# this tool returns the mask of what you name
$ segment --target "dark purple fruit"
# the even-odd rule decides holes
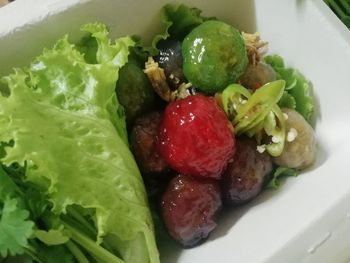
[[[272,170],[273,166],[270,156],[266,153],[262,153],[258,152],[256,142],[252,139],[244,137],[236,137],[236,153],[233,162],[230,163],[222,176],[221,187],[224,201],[229,204],[239,205],[247,202],[257,196],[261,192],[264,179]]]
[[[183,65],[181,42],[173,40],[164,40],[158,43],[159,54],[153,59],[158,62],[160,67],[164,69],[165,75],[169,84],[173,88],[177,88],[181,83],[185,81],[182,68],[182,63]]]
[[[171,236],[185,247],[192,247],[207,238],[210,233],[217,225],[215,221],[216,216],[222,205],[220,189],[218,182],[212,179],[194,178],[189,176],[179,175],[171,180],[165,192],[162,197],[161,210],[164,222]]]
[[[159,174],[168,171],[168,166],[164,160],[159,154],[156,143],[156,138],[161,118],[161,114],[158,112],[153,112],[145,115],[137,119],[134,124],[131,134],[130,142],[131,146],[131,150],[133,153],[140,170],[144,174],[155,173]]]

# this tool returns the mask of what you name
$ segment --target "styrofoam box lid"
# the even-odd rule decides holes
[[[348,86],[350,82],[350,34],[321,0],[226,0],[209,1],[191,0],[182,2],[201,8],[205,15],[215,16],[232,24],[242,30],[250,32],[259,31],[263,39],[270,42],[270,53],[278,53],[284,57],[287,65],[298,68],[312,82],[318,105],[316,124],[316,129],[318,144],[318,159],[314,166],[299,177],[287,179],[279,190],[265,192],[249,205],[227,211],[221,219],[217,228],[206,243],[193,249],[183,250],[173,245],[161,246],[162,262],[179,262],[183,263],[196,262],[206,263],[211,262],[269,263],[292,262],[305,263],[318,262],[345,262],[350,256],[350,174],[347,165],[350,161],[350,144],[348,139],[350,132],[350,90]],[[120,0],[18,0],[0,9],[0,76],[9,73],[11,68],[28,64],[35,56],[41,53],[43,47],[50,47],[57,38],[67,33],[76,41],[81,35],[78,30],[82,24],[87,22],[102,21],[110,27],[113,36],[128,34],[141,34],[148,40],[157,31],[159,22],[159,9],[168,1],[154,0],[145,1],[139,0],[126,1]]]

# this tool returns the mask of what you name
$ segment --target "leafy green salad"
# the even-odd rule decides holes
[[[125,116],[115,93],[115,84],[118,77],[118,71],[127,61],[130,47],[136,43],[129,37],[121,38],[112,43],[109,38],[106,26],[99,24],[86,24],[82,29],[90,34],[97,41],[96,64],[87,63],[83,54],[65,37],[59,40],[52,49],[46,49],[27,69],[16,69],[15,73],[3,78],[8,84],[9,94],[0,97],[1,110],[0,119],[2,149],[1,160],[3,167],[0,171],[0,202],[1,206],[0,237],[0,250],[2,258],[24,253],[37,262],[158,262],[158,255],[153,232],[153,225],[144,186],[138,168],[128,147]]]

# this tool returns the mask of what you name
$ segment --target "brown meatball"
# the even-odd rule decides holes
[[[261,192],[264,179],[272,170],[273,166],[270,156],[266,153],[258,153],[256,142],[252,139],[244,137],[240,137],[236,139],[236,153],[233,161],[229,164],[222,177],[221,183],[221,187],[224,201],[229,204],[240,205],[252,199]]]
[[[281,110],[287,115],[286,124],[287,136],[285,146],[280,156],[273,159],[275,163],[280,166],[284,166],[290,168],[300,169],[304,169],[312,165],[316,158],[316,151],[317,153],[315,133],[313,129],[310,125],[304,118],[301,114],[294,110],[285,108]]]
[[[220,189],[218,182],[212,179],[194,178],[189,176],[179,175],[171,180],[166,191],[162,196],[161,209],[164,222],[171,236],[185,247],[192,247],[207,238],[210,233],[217,225],[215,221],[216,216],[222,205]]]
[[[136,120],[131,133],[130,143],[131,145],[131,150],[133,153],[137,163],[140,169],[143,174],[156,173],[162,173],[168,171],[168,166],[164,160],[159,154],[156,144],[156,138],[158,131],[159,124],[161,120],[161,114],[158,112],[153,112],[145,115],[141,117]]]
[[[260,62],[256,65],[249,65],[246,70],[246,71],[241,78],[240,81],[243,86],[249,89],[255,90],[259,88],[265,84],[273,81],[276,80],[276,74],[274,70],[270,65]]]

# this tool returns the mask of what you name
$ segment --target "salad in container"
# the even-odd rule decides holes
[[[96,21],[81,26],[85,36],[77,42],[72,42],[68,36],[61,37],[53,47],[48,47],[28,66],[16,69],[1,79],[5,84],[0,97],[0,162],[0,250],[1,262],[38,262],[155,263],[160,262],[157,244],[173,239],[186,250],[203,243],[216,228],[225,209],[234,209],[252,200],[267,188],[278,188],[282,177],[297,175],[314,163],[316,156],[315,132],[311,124],[314,106],[310,83],[298,70],[288,66],[281,55],[268,53],[268,42],[257,32],[243,32],[216,17],[204,17],[199,9],[181,4],[167,4],[161,9],[159,22],[164,29],[154,36],[151,45],[146,45],[140,37],[132,34],[115,39],[110,39],[107,25]]]

